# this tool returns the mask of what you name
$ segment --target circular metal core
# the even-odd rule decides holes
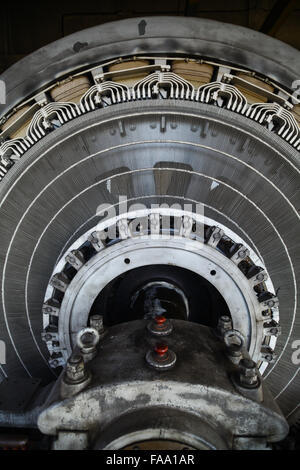
[[[167,311],[170,317],[178,317],[191,319],[190,300],[180,286],[162,279],[149,281],[149,268],[153,271],[154,267],[172,266],[172,270],[181,269],[199,276],[197,286],[200,278],[204,279],[215,289],[216,297],[220,296],[225,305],[224,310],[219,310],[212,326],[217,327],[218,317],[230,314],[235,328],[244,336],[250,355],[259,362],[262,344],[268,344],[269,338],[265,338],[263,324],[269,311],[259,300],[256,285],[263,287],[258,281],[254,282],[245,275],[241,266],[245,261],[245,251],[251,266],[250,250],[243,245],[237,244],[224,236],[223,229],[205,225],[203,217],[177,209],[173,210],[162,208],[158,210],[146,209],[129,213],[101,223],[87,233],[69,249],[68,253],[81,253],[83,249],[87,250],[86,240],[90,240],[93,245],[101,243],[87,261],[74,271],[71,281],[68,277],[70,256],[64,254],[67,265],[60,261],[51,279],[52,289],[51,302],[58,296],[60,307],[58,330],[62,354],[65,360],[74,347],[76,332],[88,325],[89,317],[102,309],[103,305],[99,304],[99,295],[108,285],[108,291],[113,298],[122,298],[122,294],[115,295],[112,285],[116,278],[121,278],[120,284],[129,295],[131,308],[137,305],[141,318]],[[154,216],[173,218],[169,231],[162,227],[161,231],[154,234],[149,230]],[[117,226],[119,230],[126,225],[126,236],[105,243],[101,240]],[[222,252],[222,239],[226,240],[225,246],[238,246],[230,258]],[[118,311],[120,316],[117,322],[128,321],[126,316],[122,317],[122,302]],[[188,218],[191,222],[188,232],[183,232]],[[196,223],[202,228],[197,231],[191,230]],[[134,273],[146,268],[146,274],[140,275]],[[198,313],[201,324],[201,300]],[[135,232],[131,231],[133,226],[139,229]],[[141,220],[145,227],[140,230]],[[132,276],[126,284],[127,275]],[[49,309],[49,298],[45,305]]]

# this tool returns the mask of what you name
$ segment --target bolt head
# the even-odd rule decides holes
[[[239,379],[240,377],[240,383],[246,385],[254,385],[258,383],[257,368],[256,364],[253,360],[245,358],[244,358],[240,361],[239,365],[240,371]]]
[[[226,330],[228,329],[232,329],[232,322],[230,317],[228,316],[221,316],[218,321],[218,327]]]
[[[99,314],[97,314],[90,317],[90,327],[91,327],[97,330],[99,334],[100,333],[103,332],[104,328],[103,321],[103,316]]]
[[[256,364],[253,360],[245,358],[243,358],[240,362],[239,364],[241,372],[242,372],[246,375],[256,374]]]
[[[67,362],[66,371],[66,375],[68,379],[72,382],[79,382],[83,380],[84,380],[86,374],[85,371],[85,366],[84,361],[82,356],[78,354],[75,354],[70,357]]]
[[[238,254],[240,258],[245,258],[247,255],[247,250],[240,250]]]
[[[231,318],[228,316],[222,316],[218,319],[217,330],[218,334],[222,337],[225,333],[226,331],[231,330],[233,325],[232,324]]]

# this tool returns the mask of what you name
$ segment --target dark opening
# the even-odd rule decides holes
[[[133,269],[119,276],[112,281],[100,292],[93,305],[90,314],[93,315],[98,313],[104,314],[104,322],[107,326],[138,319],[148,318],[160,313],[169,318],[174,318],[188,320],[212,327],[216,327],[218,318],[223,315],[231,316],[227,304],[217,289],[207,280],[193,272],[180,267],[165,265],[152,265]]]

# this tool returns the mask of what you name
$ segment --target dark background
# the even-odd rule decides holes
[[[46,0],[37,2],[7,0],[1,2],[0,13],[0,73],[19,59],[33,51],[49,43],[79,30],[114,20],[137,16],[164,15],[179,16],[190,16],[214,19],[223,22],[231,23],[262,31],[300,49],[300,0],[174,0],[84,0],[62,1],[54,0],[50,2]]]

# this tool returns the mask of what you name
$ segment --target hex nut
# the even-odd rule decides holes
[[[257,367],[256,363],[252,360],[250,359],[244,358],[240,361],[239,366],[239,378],[241,385],[242,385],[246,387],[254,387],[258,385],[259,381],[257,371]]]
[[[86,377],[86,373],[85,364],[82,355],[78,354],[73,354],[75,355],[71,355],[67,362],[66,369],[66,377],[67,381],[76,384],[84,381]]]

